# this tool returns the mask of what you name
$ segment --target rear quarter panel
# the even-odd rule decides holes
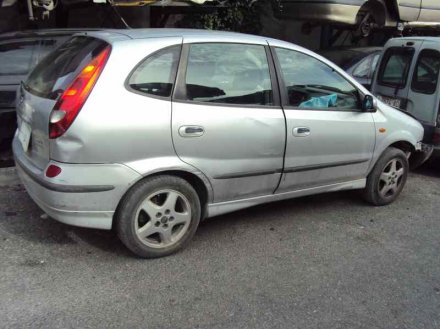
[[[171,115],[171,101],[149,97],[129,91],[124,86],[125,81],[135,66],[151,53],[166,47],[182,43],[182,39],[178,37],[170,38],[156,38],[120,41],[113,43],[110,57],[100,77],[91,94],[73,124],[63,136],[51,142],[51,158],[57,161],[73,163],[121,163],[138,162],[147,158],[174,157],[175,153],[173,148],[170,129]]]

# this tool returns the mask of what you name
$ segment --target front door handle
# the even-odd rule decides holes
[[[182,137],[199,137],[203,135],[204,133],[205,132],[203,127],[199,126],[181,126],[179,129],[179,135]]]
[[[309,136],[311,132],[309,127],[295,127],[293,130],[293,136],[298,137],[304,137]]]

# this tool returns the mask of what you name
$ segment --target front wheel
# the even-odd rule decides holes
[[[404,188],[406,182],[409,169],[408,159],[402,150],[391,147],[384,151],[384,152],[377,162],[367,179],[367,184],[364,192],[364,196],[366,200],[374,205],[379,206],[386,205],[394,202]]]
[[[157,176],[144,180],[137,184],[129,191],[120,204],[116,217],[116,227],[119,238],[130,250],[140,257],[151,258],[167,256],[185,247],[194,235],[199,223],[201,214],[201,208],[198,194],[190,184],[182,178],[171,176]]]

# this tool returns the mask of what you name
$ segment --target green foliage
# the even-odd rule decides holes
[[[225,7],[217,9],[215,12],[207,14],[198,14],[186,15],[182,20],[178,22],[178,27],[187,28],[193,28],[230,31],[249,33],[258,33],[261,29],[260,14],[255,0],[228,0],[224,2]]]

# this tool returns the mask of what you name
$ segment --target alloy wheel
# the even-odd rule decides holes
[[[175,190],[167,189],[155,192],[151,194],[141,202],[136,212],[134,224],[136,234],[140,241],[147,246],[154,248],[166,248],[171,246],[178,242],[187,232],[191,222],[191,208],[188,199],[181,193]]]

